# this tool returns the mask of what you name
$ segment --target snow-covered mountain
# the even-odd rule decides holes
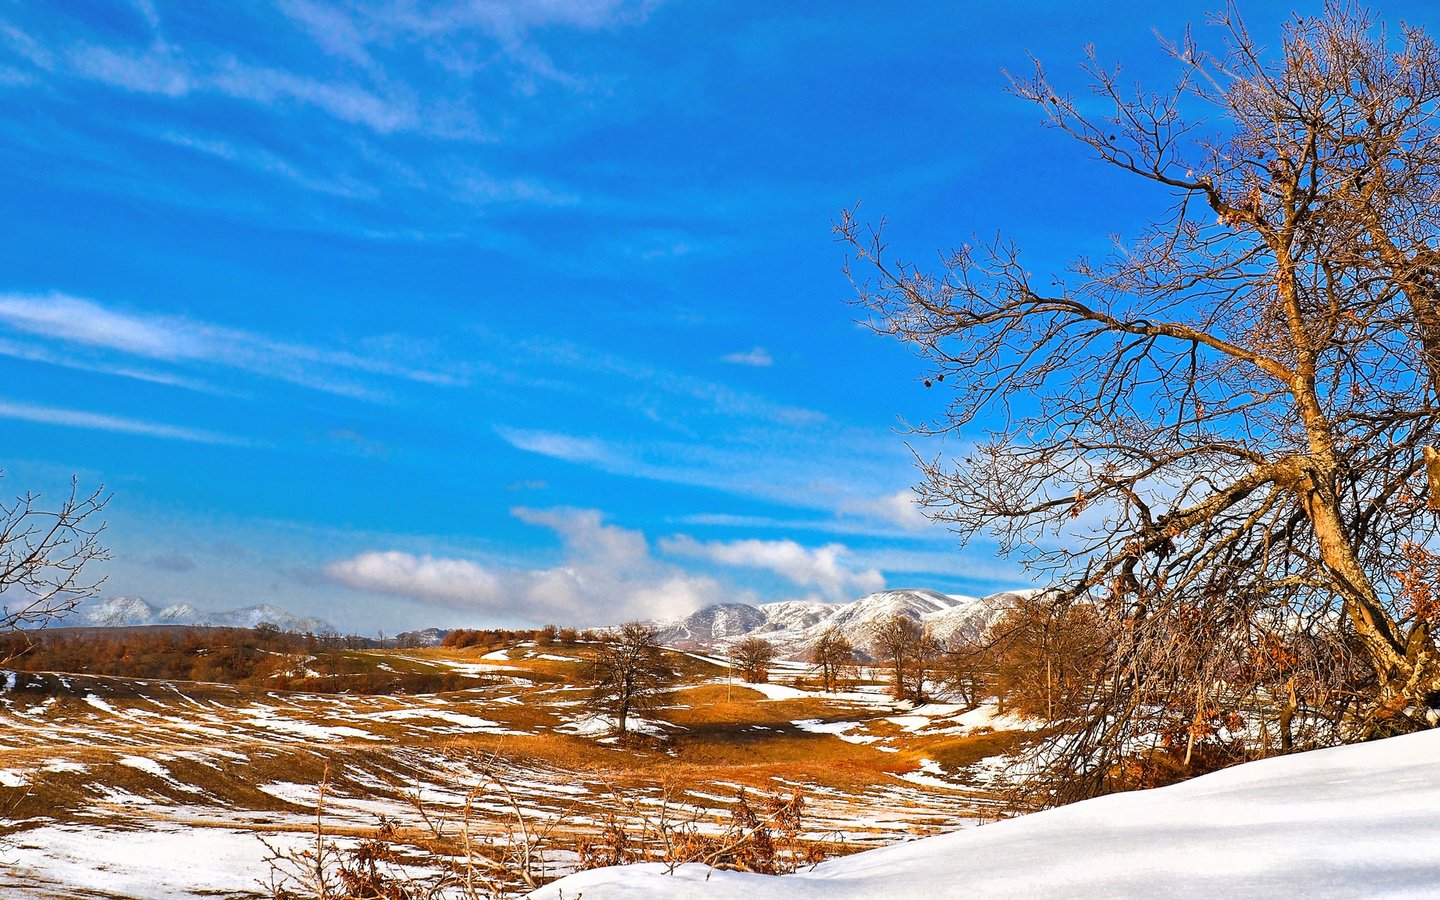
[[[956,635],[974,636],[979,634],[1030,592],[1004,592],[981,598],[946,594],[924,589],[902,589],[877,592],[847,604],[789,601],[756,606],[742,603],[727,603],[710,605],[680,619],[659,623],[661,640],[669,645],[711,650],[722,649],[747,636],[759,636],[776,644],[783,655],[802,656],[821,634],[832,627],[840,630],[862,654],[872,643],[879,624],[899,614],[933,629],[943,640]]]
[[[440,646],[449,630],[431,627],[425,629],[401,632],[394,637],[396,645],[402,648],[433,647]]]
[[[740,638],[762,627],[766,622],[766,615],[759,607],[741,603],[722,603],[708,606],[680,619],[664,624],[662,631],[662,641],[672,644],[695,644],[705,646]]]
[[[79,607],[75,618],[65,620],[60,624],[108,627],[148,625],[191,625],[253,628],[261,622],[269,622],[286,631],[318,633],[335,630],[329,623],[315,617],[300,617],[270,604],[253,605],[225,611],[206,611],[185,602],[159,608],[140,597],[112,597],[88,601]]]

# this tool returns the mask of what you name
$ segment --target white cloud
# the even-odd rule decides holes
[[[367,591],[400,595],[455,606],[489,607],[503,599],[500,579],[493,573],[473,561],[419,556],[397,551],[368,551],[351,558],[330,563],[323,569],[328,578],[345,585]]]
[[[608,471],[622,470],[629,467],[629,462],[608,443],[603,440],[535,430],[503,427],[496,428],[496,433],[503,440],[518,449],[569,462],[591,464]]]
[[[345,11],[309,0],[281,0],[279,6],[282,12],[307,32],[325,52],[368,68],[374,65],[366,48],[366,40],[359,26]]]
[[[918,531],[932,527],[933,523],[921,512],[915,493],[909,489],[903,489],[892,494],[848,499],[840,504],[838,510],[842,514],[853,515],[898,526],[907,530]]]
[[[209,444],[246,445],[243,440],[215,432],[121,417],[85,411],[18,403],[0,400],[0,417],[53,425],[131,434]]]
[[[770,367],[774,361],[772,355],[764,348],[758,346],[748,351],[731,353],[721,357],[722,361],[734,364],[756,367]]]
[[[713,578],[691,574],[677,566],[654,559],[642,533],[606,523],[599,511],[579,509],[533,509],[520,507],[512,513],[523,522],[552,529],[561,539],[564,560],[554,567],[533,569],[489,567],[473,560],[415,555],[398,551],[368,551],[328,564],[323,573],[332,581],[363,591],[406,597],[465,611],[503,613],[538,623],[547,620],[585,626],[615,624],[632,619],[671,618],[724,599],[754,599],[751,594],[728,590]]]
[[[774,572],[802,587],[813,588],[831,600],[845,600],[884,588],[885,580],[881,572],[873,568],[857,571],[845,563],[851,551],[843,545],[834,543],[811,549],[791,540],[764,540],[750,539],[728,542],[700,542],[688,536],[681,535],[663,540],[660,546],[665,552],[709,560],[723,565],[757,568]]]
[[[365,355],[281,341],[260,334],[180,317],[121,312],[84,298],[53,292],[44,295],[0,293],[0,324],[18,332],[58,342],[175,364],[228,367],[326,392],[369,399],[380,396],[374,388],[357,380],[356,375],[376,375],[438,385],[459,384],[461,379],[447,373],[397,363],[384,356]]]

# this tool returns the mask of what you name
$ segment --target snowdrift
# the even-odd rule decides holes
[[[657,863],[579,872],[529,895],[537,900],[681,897],[714,900],[925,898],[1181,898],[1296,897],[1440,897],[1440,730],[1360,745],[1322,750],[1247,764],[1165,788],[1108,796],[1063,808],[853,855],[789,876],[766,876],[682,866],[671,876]]]

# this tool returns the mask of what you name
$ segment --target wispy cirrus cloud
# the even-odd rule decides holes
[[[0,400],[0,417],[44,424],[129,434],[207,444],[245,446],[252,443],[243,439],[216,432],[86,411]]]
[[[157,42],[141,48],[83,43],[70,47],[64,57],[71,74],[121,90],[176,99],[195,94],[211,94],[272,108],[288,105],[319,111],[343,123],[360,125],[380,134],[420,129],[423,116],[414,95],[398,93],[386,96],[352,83],[308,77],[278,68],[247,63],[230,56],[196,61],[175,46]]]
[[[827,422],[827,416],[818,410],[782,403],[735,388],[726,383],[673,371],[602,349],[572,342],[549,340],[517,340],[496,335],[481,335],[496,343],[503,341],[507,352],[577,384],[589,384],[596,375],[612,377],[644,389],[642,396],[661,407],[653,411],[651,418],[668,422],[694,418],[699,413],[735,419],[744,419],[784,428],[817,427]],[[611,393],[610,402],[623,401],[634,396],[625,392]]]
[[[441,386],[463,384],[464,378],[456,374],[413,366],[382,355],[368,355],[279,340],[257,333],[176,316],[126,312],[59,292],[44,294],[0,293],[0,327],[61,345],[201,368],[225,367],[326,392],[365,399],[379,399],[383,394],[362,376],[375,376]],[[24,355],[25,348],[11,340],[8,355]],[[28,356],[43,361],[47,354],[39,349]],[[176,386],[187,386],[185,379],[175,379]]]
[[[289,106],[321,112],[342,123],[359,125],[381,135],[414,131],[449,139],[485,139],[472,86],[479,78],[505,77],[513,93],[534,94],[541,84],[588,90],[590,79],[565,70],[543,47],[537,32],[548,31],[588,32],[644,22],[655,3],[612,0],[518,3],[465,2],[417,9],[410,3],[333,4],[311,0],[284,0],[272,22],[278,32],[298,32],[331,57],[347,64],[340,72],[328,66],[321,75],[307,74],[314,60],[302,56],[262,61],[168,35],[157,9],[143,6],[146,42],[107,40],[84,28],[37,36],[6,22],[0,32],[0,46],[39,73],[75,77],[133,93],[173,98],[210,94],[271,109]],[[396,60],[417,66],[411,78],[396,78]]]
[[[639,437],[617,440],[594,434],[580,435],[548,430],[497,426],[496,435],[517,449],[623,476],[707,488],[737,496],[780,503],[795,508],[826,511],[836,517],[834,530],[873,534],[877,526],[891,532],[910,531],[913,523],[896,498],[909,492],[884,493],[883,487],[905,480],[911,472],[905,454],[882,436],[857,437],[842,429],[801,429],[761,430],[752,440],[727,434],[712,441],[647,440]]]

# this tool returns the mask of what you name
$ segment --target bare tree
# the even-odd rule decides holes
[[[993,624],[986,637],[993,667],[992,688],[1002,703],[1024,714],[1054,722],[1077,713],[1091,694],[1106,641],[1092,606],[1081,604],[1058,606],[1046,603],[1043,596],[1021,600]]]
[[[752,636],[744,639],[730,648],[729,659],[732,667],[741,672],[745,681],[752,683],[766,683],[769,679],[769,669],[777,654],[776,648],[772,643],[761,638]]]
[[[666,662],[655,628],[640,622],[631,622],[604,634],[605,639],[595,645],[593,653],[583,668],[583,679],[591,686],[595,702],[614,717],[620,734],[626,734],[630,715],[650,708],[661,694],[677,681],[679,676]]]
[[[81,601],[96,594],[104,578],[88,578],[87,565],[110,558],[98,540],[105,524],[97,520],[109,498],[102,488],[86,495],[80,493],[74,480],[68,496],[52,507],[42,504],[40,494],[23,493],[7,504],[0,501],[0,604],[0,632],[43,625],[70,613]]]
[[[892,256],[880,231],[847,214],[836,228],[871,274],[855,280],[876,328],[908,343],[930,364],[925,383],[954,389],[945,415],[919,431],[942,433],[977,425],[988,434],[964,460],[924,462],[923,504],[964,538],[987,532],[1057,586],[1051,605],[1090,604],[1107,629],[1106,667],[1097,679],[1096,712],[1073,748],[1081,794],[1105,789],[1122,753],[1151,728],[1140,713],[1211,705],[1204,685],[1230,680],[1267,631],[1356,650],[1371,671],[1341,718],[1343,735],[1361,737],[1425,727],[1427,708],[1440,694],[1435,615],[1406,605],[1397,578],[1406,545],[1436,546],[1440,466],[1427,478],[1440,420],[1440,113],[1440,49],[1417,27],[1382,30],[1355,4],[1331,2],[1322,17],[1291,20],[1276,53],[1264,52],[1231,9],[1215,18],[1227,48],[1209,54],[1190,35],[1166,47],[1175,61],[1175,82],[1157,94],[1132,89],[1091,55],[1083,66],[1093,97],[1080,102],[1053,83],[1042,67],[1012,82],[1014,93],[1042,110],[1051,126],[1170,205],[1108,258],[1076,260],[1065,274],[1035,274],[1010,241],[959,247],[931,272]],[[1076,185],[1056,185],[1074,203],[1085,198]]]
[[[917,621],[901,614],[895,614],[881,622],[875,631],[872,646],[875,656],[887,663],[891,671],[893,696],[897,699],[910,698],[923,703],[925,678],[934,657],[933,641],[928,639],[925,630]]]
[[[992,680],[989,669],[993,655],[987,642],[968,635],[956,635],[943,647],[937,664],[935,677],[945,688],[958,697],[968,707],[976,707],[989,689]]]
[[[811,649],[810,658],[821,679],[823,689],[828,692],[836,692],[850,680],[856,664],[855,650],[849,639],[838,629],[832,627],[825,630],[817,639]]]

